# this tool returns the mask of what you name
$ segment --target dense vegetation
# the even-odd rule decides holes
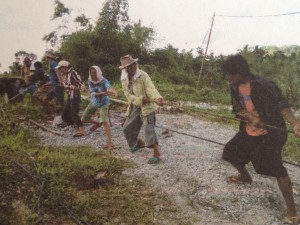
[[[0,102],[0,177],[1,181],[0,190],[1,203],[0,218],[1,224],[67,224],[70,220],[70,215],[82,222],[89,222],[93,224],[105,224],[109,222],[133,224],[141,223],[150,224],[154,219],[150,216],[155,214],[155,206],[164,204],[165,209],[164,213],[176,215],[176,211],[167,197],[148,188],[149,186],[139,179],[133,180],[121,175],[122,170],[131,166],[128,162],[120,161],[108,153],[102,154],[88,146],[55,148],[41,145],[36,137],[19,125],[31,118],[38,119],[45,119],[42,110],[26,101],[22,104],[10,105]],[[204,54],[202,49],[198,47],[196,55],[193,50],[180,50],[170,45],[160,49],[153,49],[152,44],[155,39],[155,31],[151,28],[142,26],[141,21],[131,22],[127,14],[128,6],[127,0],[108,0],[104,5],[96,25],[92,26],[84,15],[77,17],[75,21],[82,28],[77,31],[62,38],[60,51],[65,59],[69,60],[86,81],[88,68],[92,65],[100,65],[106,77],[111,80],[116,88],[120,89],[119,77],[120,73],[118,68],[120,56],[130,53],[135,57],[139,57],[142,68],[150,74],[164,98],[171,100],[200,101],[229,104],[228,84],[219,68],[227,56],[210,54],[205,61],[199,89],[195,85],[199,77],[199,73]],[[276,82],[282,89],[285,95],[295,107],[300,108],[300,46],[272,47],[251,47],[247,46],[238,51],[247,58],[253,72]],[[300,162],[300,156],[297,150],[299,140],[290,135],[289,140],[284,150],[285,159]],[[28,54],[33,60],[36,56],[32,53],[29,54],[20,50],[16,55],[16,60],[10,68],[10,74],[14,76],[19,74],[21,58]],[[56,8],[52,19],[61,18],[70,12],[63,4],[56,0]],[[45,41],[55,44],[59,39],[55,31],[43,37]],[[98,183],[92,182],[97,174],[102,174],[102,179]],[[228,116],[229,112],[219,111],[218,114]]]
[[[197,48],[196,54],[193,49],[189,50],[180,50],[170,45],[163,48],[152,48],[155,38],[155,31],[151,28],[143,26],[141,21],[132,22],[127,14],[129,6],[127,0],[110,0],[105,2],[95,25],[91,24],[88,18],[84,15],[76,16],[77,31],[67,35],[58,36],[62,26],[45,36],[44,40],[54,45],[59,44],[61,53],[86,80],[88,75],[88,68],[92,65],[100,65],[106,77],[115,85],[119,85],[120,72],[118,68],[120,56],[130,53],[135,57],[139,58],[143,69],[150,74],[155,82],[159,82],[159,87],[166,99],[177,100],[205,101],[229,104],[228,84],[219,68],[227,56],[210,54],[206,57],[199,87],[195,87],[199,77],[199,73],[204,55],[203,49]],[[275,81],[282,89],[284,94],[297,109],[300,105],[300,46],[266,47],[252,47],[246,46],[238,52],[247,58],[253,73]],[[61,19],[71,11],[57,0],[55,0],[55,9],[52,19]],[[15,62],[11,68],[11,72],[17,73],[19,64]],[[25,52],[18,51],[16,58]],[[30,52],[30,56],[35,55]]]

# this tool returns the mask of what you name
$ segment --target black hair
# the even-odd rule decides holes
[[[43,66],[41,62],[40,61],[36,61],[34,64],[34,67],[37,68],[42,68]]]
[[[241,55],[240,54],[236,54],[236,55],[229,56],[229,58],[225,60],[223,64],[222,65],[222,70],[224,74],[238,74],[241,76],[243,76],[250,77],[251,75],[248,63],[245,58]]]

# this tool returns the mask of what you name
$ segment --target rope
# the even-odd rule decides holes
[[[223,116],[221,116],[217,114],[206,112],[203,111],[198,109],[197,110],[193,108],[190,108],[193,110],[201,114],[212,116],[229,120],[235,120],[233,121],[243,122],[247,123],[249,121],[245,120],[244,120],[236,118],[229,117]],[[277,130],[282,132],[295,133],[291,130],[287,130],[274,126],[266,124],[264,124],[265,127],[270,129]]]
[[[223,143],[222,143],[208,139],[204,138],[189,134],[185,133],[175,130],[161,126],[157,125],[155,125],[155,127],[172,131],[173,132],[183,135],[191,137],[205,141],[219,145],[224,146],[226,145]],[[197,112],[210,115],[233,120],[237,121],[241,121],[240,119],[228,117],[222,116],[218,116],[220,115],[205,112],[196,110]],[[295,166],[300,168],[300,164],[295,163],[284,160],[282,160],[284,163]],[[110,99],[118,103],[124,104],[128,104],[127,102],[119,100],[114,99]],[[282,130],[282,129],[275,127],[271,127],[273,126],[269,125],[268,124],[269,128],[278,129]],[[169,105],[168,103],[167,105]]]
[[[226,144],[222,143],[208,139],[193,135],[188,134],[186,133],[171,129],[161,126],[157,125],[155,125],[155,127],[168,130],[179,134],[191,137],[205,141],[216,144],[223,146],[226,146],[224,145]],[[295,162],[291,162],[284,160],[282,160],[284,163],[295,166],[300,168],[300,164],[294,163]]]
[[[155,127],[168,130],[174,132],[178,133],[179,134],[195,138],[209,142],[220,145],[224,146],[226,144],[222,143],[208,139],[200,137],[193,135],[192,135],[178,131],[174,130],[164,127],[157,125],[155,125]]]

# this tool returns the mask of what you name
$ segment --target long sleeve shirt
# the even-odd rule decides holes
[[[127,110],[127,115],[129,115],[131,106],[131,104],[142,107],[141,108],[143,117],[144,116],[146,116],[157,109],[157,105],[154,103],[158,98],[162,98],[158,91],[155,87],[151,79],[147,73],[143,71],[138,69],[136,74],[133,79],[132,84],[131,84],[126,76],[121,78],[122,87],[123,87],[124,94],[128,100],[129,106]],[[147,97],[149,98],[151,102],[146,104],[143,104],[143,97]]]
[[[80,90],[82,85],[84,85],[84,84],[77,72],[72,68],[71,67],[68,71],[68,75],[66,80],[64,81],[63,85],[67,90],[70,97],[70,98],[79,97],[80,97]],[[71,89],[71,85],[72,85],[76,88],[72,89]]]
[[[59,86],[60,83],[55,71],[55,67],[59,64],[54,60],[52,60],[49,65],[49,78],[53,87]]]

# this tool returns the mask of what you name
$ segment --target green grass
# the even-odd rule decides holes
[[[177,218],[177,208],[167,195],[156,190],[142,178],[136,177],[129,177],[122,174],[125,169],[134,166],[130,163],[116,158],[108,152],[102,152],[89,146],[57,147],[42,146],[37,138],[18,124],[25,122],[28,118],[43,119],[43,115],[37,107],[30,107],[27,103],[15,105],[8,105],[1,102],[0,117],[0,177],[1,181],[0,186],[1,201],[0,206],[0,220],[2,225],[27,225],[43,223],[56,225],[65,224],[71,224],[70,211],[76,215],[76,220],[94,225],[111,224],[158,224],[157,221],[163,220],[168,223],[192,224],[193,218]]]
[[[230,104],[230,98],[229,93],[224,93],[224,91],[220,90],[215,90],[208,88],[200,88],[198,89],[194,87],[192,87],[188,85],[175,85],[171,83],[167,82],[158,82],[155,84],[160,93],[164,98],[165,99],[171,101],[185,101],[202,102],[206,102],[222,104]]]
[[[151,188],[151,184],[138,177],[134,178],[123,175],[123,170],[135,166],[127,161],[119,160],[109,153],[102,153],[95,149],[88,146],[58,147],[46,147],[41,145],[38,138],[19,125],[29,119],[42,120],[46,119],[40,108],[32,106],[26,98],[23,104],[9,105],[0,101],[0,194],[1,199],[0,206],[0,220],[2,225],[15,224],[37,224],[42,221],[49,224],[70,224],[71,219],[66,211],[68,209],[75,213],[80,221],[85,221],[91,224],[156,224],[161,219],[169,220],[169,224],[193,224],[193,218],[177,218],[175,205],[167,195]],[[202,99],[211,99],[212,103],[217,102],[224,97],[224,103],[228,101],[226,94],[215,95],[212,91],[204,89],[199,90],[183,85],[171,85],[163,83],[157,86],[163,96],[168,100],[177,100],[202,101]],[[238,130],[238,123],[228,109],[222,108],[218,110],[206,110],[189,107],[184,110],[196,117],[207,120],[233,126]],[[289,161],[294,161],[300,163],[300,154],[298,149],[300,140],[291,134],[284,149],[284,158]],[[192,206],[192,202],[188,200],[186,204]],[[99,175],[98,179],[94,178]]]

